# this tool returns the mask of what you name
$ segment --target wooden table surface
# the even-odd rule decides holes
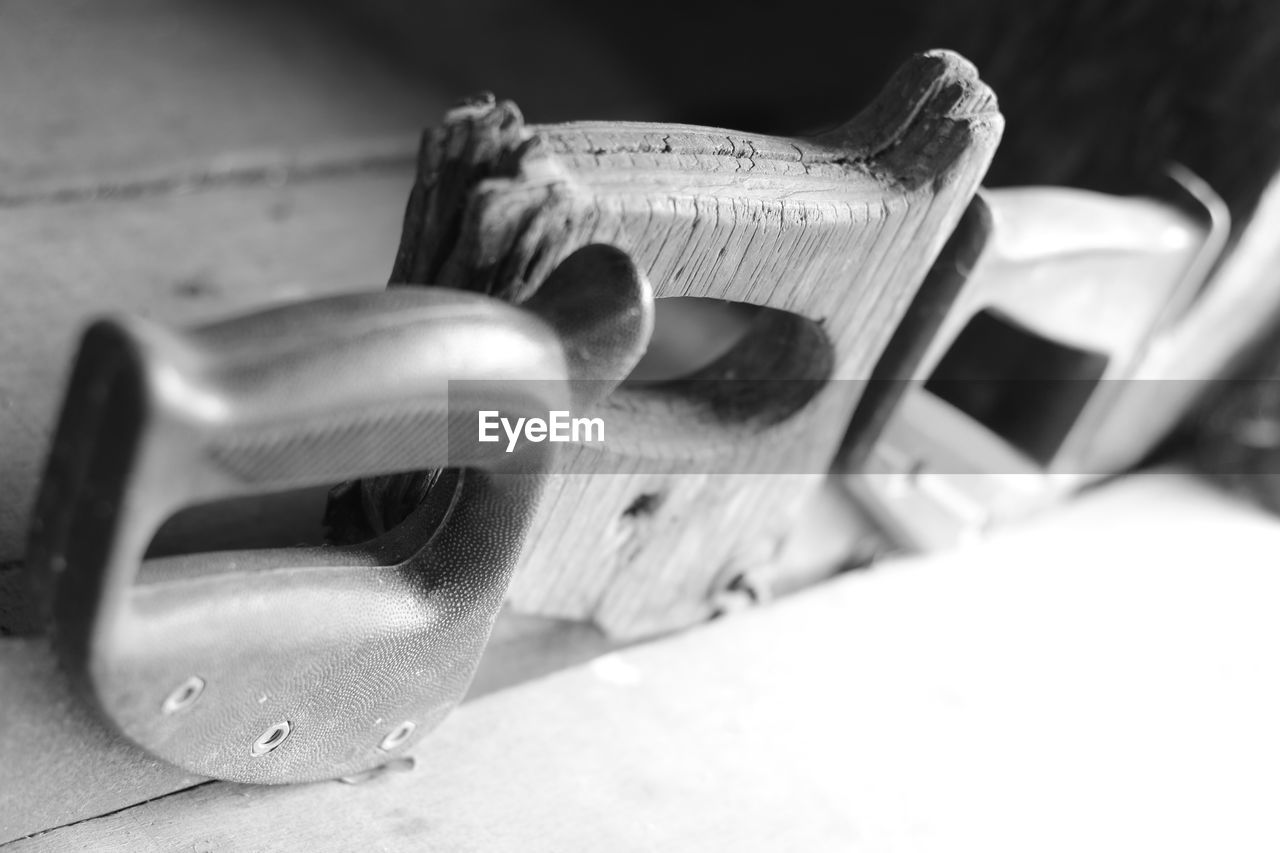
[[[674,850],[795,851],[1275,850],[1280,844],[1274,809],[1280,795],[1280,683],[1280,579],[1272,556],[1280,546],[1280,523],[1182,473],[1132,475],[1069,506],[969,549],[890,564],[841,578],[774,604],[663,640],[601,656],[585,664],[466,704],[416,752],[416,768],[353,786],[336,783],[270,789],[212,783],[10,845],[12,851]]]

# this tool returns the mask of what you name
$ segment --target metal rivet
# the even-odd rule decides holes
[[[260,757],[274,750],[288,738],[291,732],[291,723],[286,720],[275,724],[262,733],[253,744],[250,751],[253,757]]]
[[[184,710],[192,705],[201,695],[205,686],[205,681],[197,676],[191,676],[171,692],[162,705],[162,711],[166,714],[172,714]]]
[[[416,724],[411,721],[405,721],[398,726],[385,736],[378,748],[383,751],[391,751],[404,744],[416,728]]]

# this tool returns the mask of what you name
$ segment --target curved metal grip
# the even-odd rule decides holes
[[[498,409],[519,417],[568,407],[568,372],[558,335],[536,315],[486,297],[452,290],[418,288],[332,298],[278,308],[182,333],[135,319],[99,322],[84,337],[38,504],[28,563],[48,583],[55,636],[64,667],[121,732],[158,757],[200,774],[251,782],[305,781],[354,773],[375,766],[431,728],[462,698],[491,628],[537,501],[550,445],[525,442],[517,453],[473,441],[449,454],[450,428],[475,431],[477,409]],[[444,488],[393,531],[361,546],[205,554],[159,561],[137,577],[144,551],[159,525],[176,510],[197,502],[429,466],[449,467]],[[449,383],[467,379],[544,381]]]

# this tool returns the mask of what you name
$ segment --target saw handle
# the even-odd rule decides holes
[[[424,287],[339,296],[279,307],[191,330],[175,330],[137,318],[99,321],[86,333],[76,362],[36,511],[27,566],[44,589],[61,666],[112,725],[152,755],[201,775],[248,782],[296,782],[367,771],[432,728],[463,696],[492,626],[541,493],[553,445],[477,441],[477,412],[497,409],[504,417],[542,417],[573,402],[572,365],[638,360],[652,327],[650,286],[620,251],[595,245],[568,260],[560,288],[530,310],[473,293]],[[446,468],[425,502],[391,532],[354,546],[209,553],[152,560],[139,572],[149,541],[166,518],[192,504],[428,467]],[[589,315],[572,308],[583,293],[592,303]]]

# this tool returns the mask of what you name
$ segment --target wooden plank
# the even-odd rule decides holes
[[[376,170],[273,186],[227,187],[205,192],[155,196],[124,202],[101,201],[0,210],[0,279],[5,282],[5,310],[0,313],[0,432],[5,438],[0,458],[0,560],[21,556],[29,510],[76,340],[89,317],[106,312],[134,312],[179,324],[205,320],[275,301],[346,290],[382,288],[387,276],[410,179],[407,167],[392,164]]]
[[[653,78],[663,70],[648,56],[637,62],[616,44],[617,35],[628,41],[632,26],[645,16],[626,13],[626,29],[618,28],[617,11],[606,7],[599,10],[609,23],[605,26],[580,4],[531,4],[513,0],[468,0],[466,4],[422,3],[417,0],[325,0],[315,5],[335,14],[349,30],[365,35],[401,67],[416,68],[432,81],[449,81],[458,97],[489,90],[520,104],[531,119],[541,121],[570,121],[585,118],[616,120],[683,120],[673,113],[673,94],[656,90]],[[685,29],[681,26],[664,28],[669,36]],[[644,46],[634,45],[643,53],[649,52]]]
[[[97,816],[207,781],[149,756],[111,730],[62,677],[46,637],[11,637],[0,640],[0,699],[4,709],[0,721],[0,743],[4,760],[0,762],[0,844],[38,831]],[[468,697],[478,697],[583,661],[616,647],[591,626],[507,614],[500,620]]]
[[[581,667],[465,705],[417,754],[417,769],[353,786],[333,784],[263,789],[216,783],[15,843],[10,850],[511,850],[884,850],[1275,849],[1280,831],[1270,816],[1280,781],[1271,770],[1280,758],[1280,697],[1273,675],[1280,625],[1273,617],[1280,584],[1269,556],[1280,544],[1280,524],[1184,475],[1159,471],[1109,484],[1063,510],[973,548],[862,573],[732,620],[597,659]]]
[[[186,787],[204,780],[145,755],[107,728],[98,714],[59,677],[54,653],[44,637],[11,637],[0,640],[0,699],[3,703],[0,736],[4,749],[0,770],[0,841],[113,810]]]
[[[244,159],[246,152],[301,149],[322,141],[327,144],[410,135],[437,119],[456,96],[425,80],[407,77],[378,53],[318,15],[281,4],[215,4],[183,0],[113,0],[107,3],[72,0],[5,0],[0,38],[0,129],[4,143],[0,159],[0,198],[35,197],[68,186],[120,181],[139,174],[175,173],[217,162],[228,165]]]
[[[0,638],[0,756],[0,793],[21,791],[21,795],[0,796],[0,843],[35,832],[123,808],[204,781],[150,758],[109,730],[70,689],[44,636]],[[564,668],[620,647],[590,625],[528,616],[506,610],[499,619],[467,697],[468,701]],[[823,491],[772,568],[793,583],[829,576],[853,550],[856,531],[847,524],[846,498],[834,487]]]
[[[0,743],[4,760],[0,762],[0,844],[32,833],[110,812],[208,781],[150,757],[116,733],[68,686],[46,637],[11,637],[0,640]],[[499,621],[468,697],[479,697],[583,661],[617,647],[594,628],[584,624],[552,621],[506,613]]]

